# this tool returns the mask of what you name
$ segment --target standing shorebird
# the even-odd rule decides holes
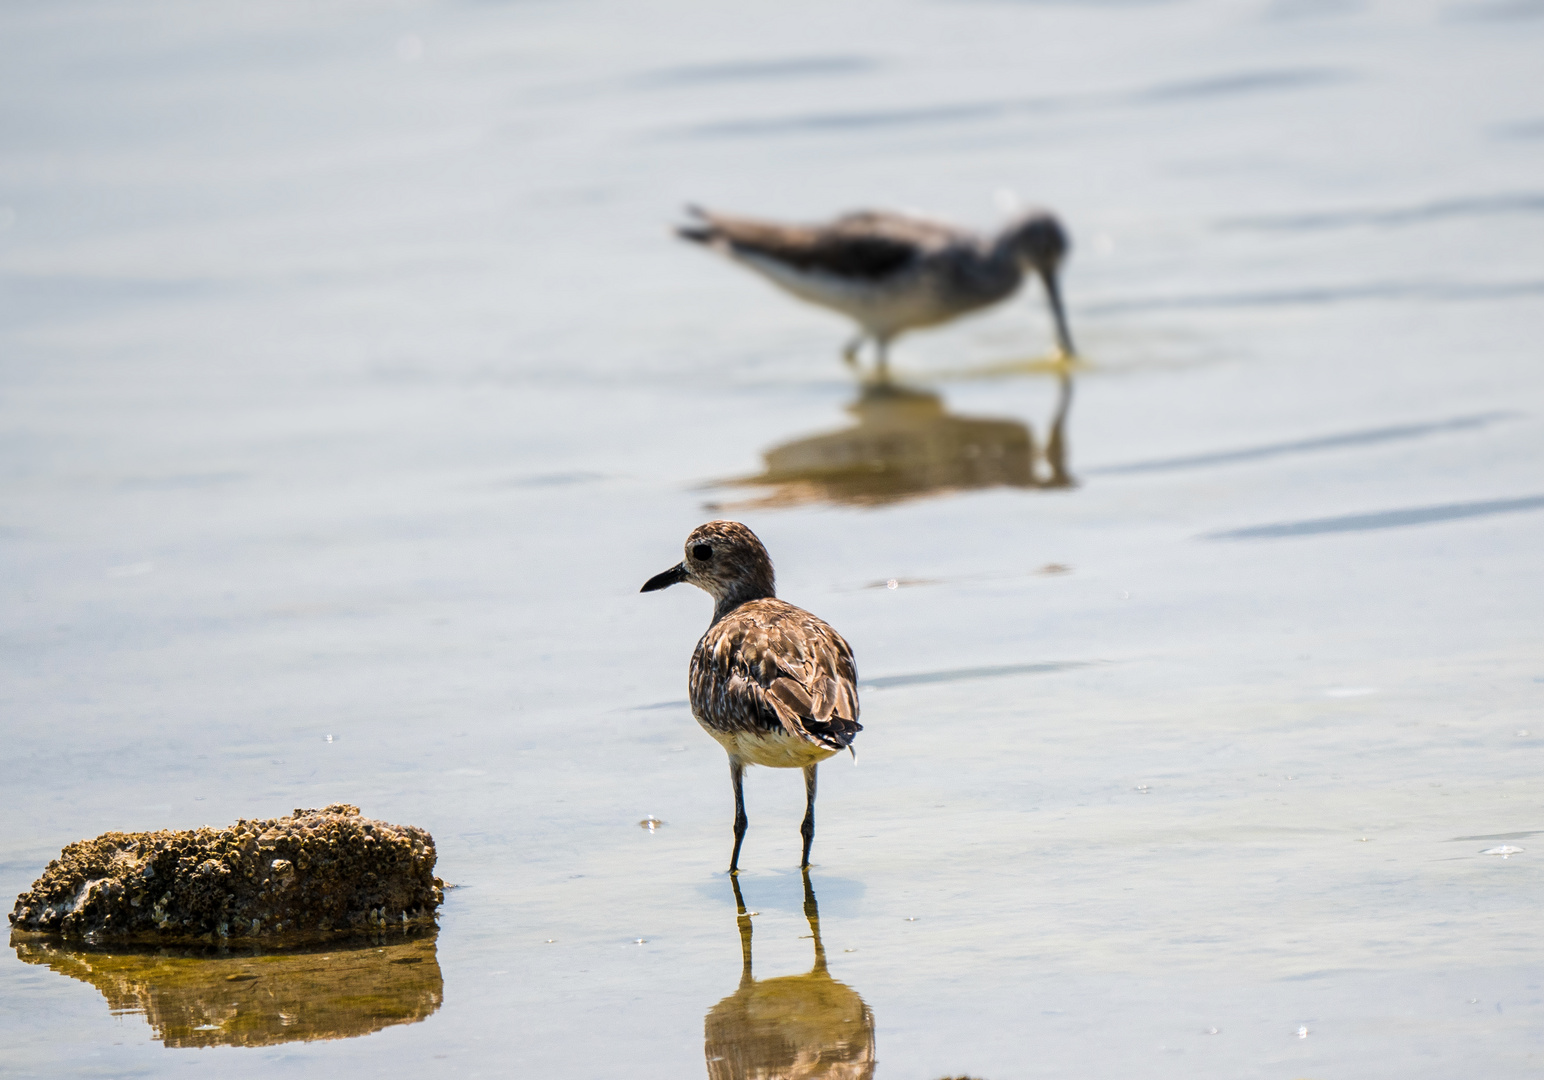
[[[747,765],[804,769],[807,797],[801,866],[808,867],[813,835],[818,762],[850,746],[860,729],[856,671],[850,646],[833,628],[812,614],[775,598],[773,565],[765,548],[751,530],[738,522],[714,521],[696,528],[686,540],[684,561],[647,581],[640,591],[649,592],[687,581],[709,593],[716,600],[712,623],[695,648],[689,668],[689,694],[694,717],[727,751],[735,800],[734,845],[729,872],[734,875],[748,822],[743,798],[743,772]]]
[[[678,227],[680,237],[712,248],[759,273],[797,297],[848,315],[861,329],[843,350],[843,358],[854,365],[864,340],[873,340],[880,376],[886,375],[889,342],[903,331],[939,324],[1001,301],[1018,291],[1027,272],[1042,279],[1055,325],[1058,349],[1064,358],[1075,355],[1059,291],[1058,272],[1071,244],[1057,218],[1044,210],[1021,215],[991,238],[948,224],[892,212],[856,211],[821,225],[794,225],[730,216],[690,206],[695,223]]]

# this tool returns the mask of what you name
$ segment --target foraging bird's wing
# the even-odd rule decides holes
[[[805,271],[823,271],[843,278],[880,279],[895,273],[952,236],[945,227],[899,215],[867,212],[848,215],[824,226],[789,225],[693,209],[700,223],[678,228],[679,236],[722,249],[733,255],[768,258]]]
[[[920,251],[929,251],[977,239],[972,234],[956,226],[914,215],[885,211],[859,211],[840,216],[828,228],[832,233],[842,236],[864,236],[887,239],[894,242],[908,244]]]
[[[714,626],[693,659],[693,700],[701,689],[722,704],[729,715],[759,717],[764,725],[770,720],[790,734],[832,749],[847,748],[861,729],[856,685],[857,675],[850,647],[834,629],[813,615],[774,599],[748,602]]]

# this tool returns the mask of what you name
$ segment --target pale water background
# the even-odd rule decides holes
[[[804,219],[862,205],[904,206],[991,227],[999,188],[1058,209],[1077,245],[1065,277],[1074,334],[1086,357],[1066,431],[1074,490],[999,488],[864,507],[817,504],[736,510],[770,546],[785,597],[826,617],[852,641],[866,685],[858,758],[823,768],[814,877],[831,971],[873,1010],[879,1077],[1522,1077],[1544,1068],[1544,9],[1536,0],[1075,3],[181,3],[13,1],[0,10],[0,610],[4,655],[0,892],[8,903],[65,843],[106,830],[212,825],[337,801],[433,831],[450,892],[435,945],[444,1001],[428,1018],[351,1039],[175,1050],[87,982],[0,957],[0,1073],[9,1076],[703,1076],[703,1015],[739,983],[740,950],[726,864],[731,806],[724,758],[679,702],[709,601],[690,589],[638,596],[714,502],[755,497],[708,483],[758,471],[766,447],[845,425],[854,382],[835,355],[847,327],[666,235],[684,202]],[[1057,387],[1028,363],[1050,340],[1037,293],[979,318],[901,340],[894,363],[960,415],[1015,419],[1043,440]],[[758,977],[809,969],[797,863],[798,774],[753,771],[743,889],[755,916]]]

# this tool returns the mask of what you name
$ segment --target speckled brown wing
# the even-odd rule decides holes
[[[692,706],[700,721],[717,731],[754,733],[779,730],[834,750],[848,747],[860,730],[857,675],[850,647],[833,628],[808,612],[772,598],[744,603],[711,627],[694,652],[689,675]]]

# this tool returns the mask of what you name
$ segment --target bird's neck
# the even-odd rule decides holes
[[[1015,231],[1010,229],[999,233],[991,242],[987,252],[991,261],[1011,267],[1018,274],[1023,274],[1023,268],[1017,247],[1017,239]]]
[[[714,625],[744,604],[757,599],[773,598],[776,594],[771,582],[745,582],[717,597],[713,619]]]

